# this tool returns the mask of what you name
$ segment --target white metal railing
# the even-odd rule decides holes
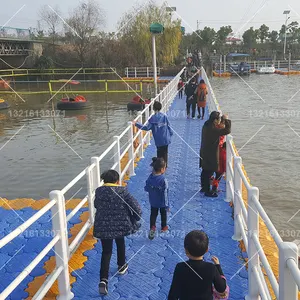
[[[138,78],[147,77],[154,77],[154,71],[153,67],[129,67],[125,68],[125,75],[127,78],[130,77]],[[157,68],[157,74],[159,77],[161,70],[161,68]]]
[[[249,61],[247,62],[252,70],[256,70],[258,66],[265,66],[272,65],[277,69],[281,69],[296,70],[300,71],[300,61],[298,60],[292,60],[288,59],[286,60],[279,60],[259,61]],[[228,71],[229,69],[229,65],[233,63],[225,60],[224,62],[224,56],[220,56],[220,61],[217,62],[215,67],[215,71]]]
[[[226,141],[227,158],[226,179],[226,202],[233,201],[234,211],[234,232],[233,239],[238,241],[243,240],[248,256],[248,292],[247,299],[263,299],[271,300],[271,293],[268,287],[264,273],[266,274],[274,292],[276,299],[281,300],[294,300],[298,299],[298,291],[300,288],[300,271],[298,268],[298,246],[294,243],[288,242],[284,242],[269,218],[259,200],[259,191],[257,187],[252,187],[249,183],[244,173],[242,165],[242,158],[238,156],[234,148],[232,135],[228,135]],[[277,246],[279,251],[279,282],[273,272],[259,239],[259,218],[262,219],[270,234]],[[208,86],[209,91],[208,104],[210,111],[220,110],[219,106],[204,69],[202,69],[202,76]],[[242,189],[243,183],[246,189],[248,197],[246,206],[243,198]]]
[[[119,136],[115,136],[112,144],[98,157],[91,158],[91,164],[62,189],[50,192],[50,202],[25,222],[9,234],[0,240],[0,249],[6,245],[21,234],[40,218],[51,210],[52,218],[52,224],[54,236],[48,244],[37,256],[17,277],[0,295],[0,300],[7,298],[31,272],[54,246],[56,261],[56,267],[52,273],[48,275],[46,280],[32,299],[37,300],[43,299],[46,294],[56,280],[58,280],[59,292],[58,300],[68,300],[74,298],[70,285],[68,262],[93,225],[95,212],[94,205],[95,190],[102,185],[100,175],[104,160],[113,151],[113,162],[110,167],[118,171],[120,175],[120,185],[124,180],[126,173],[130,176],[135,175],[134,170],[134,165],[136,158],[143,158],[144,148],[144,144],[150,144],[150,132],[143,134],[142,130],[138,130],[135,134],[132,123],[133,122],[129,122],[127,127]],[[172,103],[177,93],[177,86],[180,76],[184,70],[183,68],[180,73],[170,82],[159,93],[138,115],[135,120],[145,124],[154,112],[151,109],[151,105],[156,101],[160,101],[163,107],[161,112],[166,112]],[[87,182],[87,194],[73,210],[67,216],[66,207],[65,194],[78,183],[78,182],[85,178]],[[87,202],[88,206],[89,218],[69,246],[68,231],[68,223],[75,215]],[[125,167],[121,169],[121,160],[128,152],[128,161]],[[125,145],[120,145],[124,138],[126,141]],[[136,141],[139,142],[137,147],[134,146]]]

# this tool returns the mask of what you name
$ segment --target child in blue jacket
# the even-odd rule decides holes
[[[165,161],[161,158],[153,158],[153,162],[151,166],[153,167],[153,172],[148,178],[146,182],[145,191],[149,193],[149,201],[151,206],[150,225],[149,239],[151,240],[154,238],[156,229],[156,220],[158,215],[159,209],[161,216],[161,232],[165,232],[168,230],[167,221],[167,210],[169,209],[168,196],[168,184],[164,174],[166,169],[166,165]]]
[[[157,148],[157,157],[163,158],[167,167],[168,161],[168,146],[171,142],[171,138],[173,134],[169,121],[166,115],[160,112],[162,108],[162,104],[156,100],[153,105],[153,109],[155,113],[149,120],[148,123],[144,126],[138,122],[134,122],[134,125],[138,128],[147,131],[152,130],[153,137]]]

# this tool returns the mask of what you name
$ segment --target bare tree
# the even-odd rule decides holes
[[[100,27],[104,25],[104,13],[102,9],[98,3],[93,0],[88,0],[87,3],[82,2],[79,6],[75,8],[70,17],[67,21],[65,26],[66,32],[66,36],[73,42],[74,48],[83,67],[87,57],[93,41],[98,34]]]
[[[57,40],[58,34],[58,29],[61,24],[60,13],[61,15],[59,8],[57,7],[53,8],[47,5],[45,5],[40,9],[39,14],[39,18],[40,16],[41,20],[47,27],[50,38],[51,36],[53,46],[53,48],[56,40]]]

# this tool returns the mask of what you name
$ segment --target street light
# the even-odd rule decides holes
[[[286,10],[282,13],[285,15],[286,15],[285,28],[285,32],[284,47],[284,60],[286,60],[286,55],[285,57],[286,51],[286,47],[287,31],[287,22],[290,17],[287,16],[290,14],[290,10]]]
[[[164,32],[164,26],[158,23],[152,23],[150,27],[150,32],[152,33],[152,37],[153,55],[153,60],[154,78],[154,83],[155,97],[157,94],[157,68],[156,49],[156,35],[161,34]]]

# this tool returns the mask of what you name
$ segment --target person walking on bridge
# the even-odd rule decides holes
[[[184,83],[182,79],[180,79],[180,80],[177,87],[178,89],[179,94],[179,98],[182,99],[183,97],[183,95]]]
[[[161,102],[155,101],[153,105],[153,109],[156,114],[152,115],[147,124],[143,126],[143,125],[137,122],[133,122],[133,125],[142,130],[148,131],[152,130],[153,137],[157,148],[157,157],[162,158],[165,162],[167,168],[168,162],[168,147],[171,142],[171,138],[173,134],[173,130],[172,130],[168,119],[166,115],[161,112],[162,106]]]
[[[210,186],[210,179],[215,172],[216,174],[219,170],[219,140],[221,136],[227,135],[231,133],[231,121],[229,120],[227,115],[223,115],[224,121],[224,128],[218,128],[221,121],[221,117],[220,112],[214,111],[210,115],[209,120],[205,122],[205,123],[202,129],[201,145],[200,152],[200,168],[202,168],[201,179],[201,192],[204,192],[206,197],[216,197],[219,195],[215,192],[211,191]]]
[[[195,94],[197,90],[197,86],[196,79],[197,78],[193,77],[186,86],[185,89],[185,93],[187,97],[186,100],[187,118],[190,118],[190,110],[192,106],[192,117],[194,120],[196,109],[197,99]]]
[[[200,119],[201,117],[201,110],[202,108],[202,120],[204,119],[206,103],[208,91],[207,87],[203,79],[201,79],[197,89],[197,99],[198,115],[198,119]]]
[[[125,255],[125,237],[136,232],[140,227],[140,221],[142,212],[140,206],[135,198],[129,193],[125,187],[119,186],[119,174],[114,170],[108,170],[101,175],[101,179],[104,181],[104,185],[96,189],[94,205],[96,209],[93,234],[95,238],[100,239],[102,246],[102,252],[100,274],[99,292],[102,296],[108,294],[108,282],[109,268],[113,247],[113,240],[115,240],[117,248],[118,275],[124,275],[128,268]]]

